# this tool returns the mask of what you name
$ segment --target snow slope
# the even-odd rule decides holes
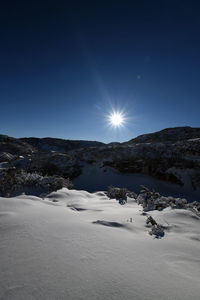
[[[183,210],[173,210],[168,208],[161,212],[154,211],[150,214],[160,223],[169,227],[162,239],[155,239],[148,234],[149,229],[145,226],[146,216],[141,214],[141,207],[137,205],[133,199],[123,206],[119,205],[117,201],[108,199],[102,191],[93,194],[83,191],[63,189],[44,199],[36,197],[23,195],[15,198],[0,198],[0,280],[0,300],[8,299],[23,300],[41,299],[100,300],[160,299],[164,300],[181,299],[199,299],[200,291],[199,279],[200,275],[200,241],[199,218],[189,211]]]

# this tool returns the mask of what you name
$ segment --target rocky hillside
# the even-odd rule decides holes
[[[146,174],[159,179],[162,180],[181,185],[187,185],[190,189],[195,189],[200,186],[200,128],[182,127],[173,128],[165,129],[159,132],[140,136],[128,142],[113,146],[102,147],[98,149],[88,151],[83,153],[83,158],[89,162],[96,163],[100,163],[101,161],[102,166],[110,166],[124,173],[137,173]]]
[[[143,143],[153,143],[160,142],[165,143],[181,141],[192,139],[200,138],[200,128],[194,128],[187,126],[188,127],[183,127],[167,128],[163,130],[154,133],[146,134],[141,135],[125,143],[124,144]]]
[[[75,140],[67,140],[55,138],[48,138],[50,137],[44,138],[36,138],[32,137],[30,138],[22,138],[18,140],[22,142],[23,143],[27,143],[39,151],[46,152],[53,152],[51,151],[59,152],[66,152],[82,148],[95,147],[99,147],[105,145],[104,143],[99,142],[95,141]]]
[[[0,173],[10,168],[22,169],[31,172],[37,172],[43,175],[54,175],[54,174],[68,178],[68,177],[72,178],[77,176],[81,173],[80,167],[80,163],[79,159],[76,154],[76,151],[85,151],[91,149],[98,149],[98,147],[106,145],[102,143],[94,141],[74,140],[68,140],[53,138],[33,138],[35,137],[27,138],[15,138],[4,135],[0,135]]]
[[[94,141],[77,141],[49,138],[24,138],[18,139],[2,135],[0,137],[0,172],[2,173],[11,168],[26,170],[28,172],[37,172],[43,175],[58,175],[63,177],[72,179],[80,174],[84,163],[95,164],[103,168],[112,167],[123,173],[138,173],[147,174],[153,177],[181,185],[187,185],[194,189],[200,186],[200,128],[181,127],[170,128],[157,132],[140,136],[125,143],[114,143],[106,144]]]
[[[31,144],[19,139],[7,136],[8,135],[0,135],[0,155],[3,153],[9,153],[13,155],[18,155],[29,154],[35,151],[36,150]]]

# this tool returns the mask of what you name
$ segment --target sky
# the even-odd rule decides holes
[[[16,137],[57,137],[68,139],[96,140],[105,142],[126,141],[138,135],[163,129],[168,127],[183,126],[199,127],[200,97],[200,2],[195,0],[121,1],[58,1],[10,1],[0,1],[0,113],[0,133]],[[122,112],[125,119],[123,126],[118,128],[109,126],[108,117],[112,111]]]

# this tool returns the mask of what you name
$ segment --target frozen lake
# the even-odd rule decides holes
[[[83,173],[78,177],[73,180],[74,188],[81,190],[86,190],[90,192],[94,192],[102,190],[107,190],[108,186],[112,185],[119,187],[125,187],[137,193],[140,191],[140,185],[144,185],[150,189],[154,189],[160,193],[165,196],[170,196],[187,198],[188,201],[199,201],[200,197],[200,190],[195,191],[190,188],[183,186],[181,186],[156,179],[150,176],[142,174],[127,174],[121,173],[116,170],[109,167],[101,168],[97,165],[90,165],[88,164],[83,167]]]

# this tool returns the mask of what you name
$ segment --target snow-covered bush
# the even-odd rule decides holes
[[[113,187],[115,186],[109,186],[107,194],[109,198],[113,199],[116,198],[114,199],[119,199],[125,197],[126,197],[126,195],[127,189],[123,188]]]
[[[147,225],[151,224],[152,226],[157,225],[157,221],[156,223],[155,218],[154,220],[152,216],[148,216],[147,221],[146,219],[146,223]]]
[[[141,186],[142,188],[140,193],[137,198],[137,203],[141,205],[142,205],[144,211],[158,210],[162,210],[167,207],[178,208],[186,208],[187,204],[187,200],[183,198],[166,197],[162,196],[157,192],[153,191],[151,191],[147,188],[143,186]]]
[[[191,203],[189,203],[187,204],[187,208],[193,209],[197,211],[198,212],[200,212],[200,202],[195,201]]]
[[[157,238],[162,238],[165,234],[163,227],[161,225],[157,224],[157,225],[152,226],[151,230],[149,232],[150,235],[154,235],[156,239]]]
[[[156,209],[156,205],[158,205],[158,199],[160,199],[160,194],[154,191],[150,191],[149,189],[142,185],[141,188],[142,188],[139,195],[138,195],[137,199],[137,203],[142,205],[145,211],[152,210]]]
[[[135,192],[127,190],[126,196],[130,198],[132,198],[136,199],[137,198],[137,194]]]
[[[22,171],[20,172],[15,174],[15,176],[16,184],[21,185],[34,185],[39,183],[42,177],[40,174],[36,173],[28,173],[24,171]]]
[[[126,192],[127,194],[127,189],[123,188],[119,188],[111,186],[109,186],[108,190],[107,195],[109,198],[118,200],[120,204],[125,204],[127,201],[127,197]]]
[[[170,203],[171,207],[176,208],[186,208],[187,200],[183,198],[173,198],[173,199]]]
[[[156,239],[157,238],[160,238],[164,236],[165,235],[163,226],[159,224],[154,220],[152,216],[148,216],[147,220],[146,221],[147,226],[152,228],[151,229],[149,232],[150,235],[154,235]]]
[[[74,186],[73,185],[69,178],[66,179],[62,177],[56,176],[45,176],[40,180],[39,185],[40,187],[44,187],[44,188],[48,186],[50,189],[51,190],[58,190],[64,187],[70,189]]]
[[[11,169],[4,172],[0,179],[0,195],[6,197],[8,197],[14,194],[22,192],[29,192],[28,190],[30,189],[30,192],[36,190],[40,193],[45,192],[50,192],[55,191],[64,187],[68,188],[72,188],[73,186],[72,182],[68,179],[63,178],[58,176],[43,176],[37,173],[29,173],[23,170],[19,170]]]
[[[127,197],[134,198],[136,198],[137,195],[133,192],[130,191],[125,188],[120,188],[111,186],[110,185],[108,189],[107,196],[111,199],[115,199],[119,201],[119,203],[123,205],[124,204],[127,202]]]

